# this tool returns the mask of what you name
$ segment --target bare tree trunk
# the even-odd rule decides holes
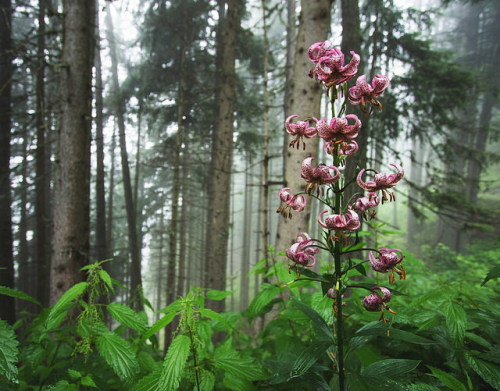
[[[158,259],[157,282],[157,294],[156,309],[158,310],[162,308],[162,297],[163,291],[162,282],[164,278],[163,275],[163,247],[164,225],[164,217],[163,206],[160,213],[160,226],[158,230],[158,234],[157,234],[159,238],[158,243]],[[157,313],[157,321],[159,317],[159,313]]]
[[[251,233],[252,225],[252,213],[251,186],[252,186],[250,177],[251,163],[250,158],[247,157],[246,161],[245,174],[244,201],[243,226],[242,249],[242,254],[240,268],[240,311],[244,311],[248,307],[249,301],[249,277],[248,277],[250,262]]]
[[[107,220],[106,224],[107,228],[106,233],[106,240],[110,257],[113,257],[114,252],[113,239],[113,216],[114,198],[113,196],[114,192],[110,190],[108,197],[108,201]],[[115,163],[116,137],[116,132],[114,127],[113,131],[110,149],[110,164],[109,185],[109,189],[114,189]]]
[[[233,146],[233,123],[235,84],[235,67],[237,32],[240,27],[240,16],[243,0],[227,0],[227,16],[221,15],[219,23],[222,23],[217,39],[217,48],[220,58],[219,66],[217,70],[216,93],[217,108],[215,128],[213,134],[212,148],[211,173],[209,180],[209,207],[206,248],[207,254],[207,288],[226,290],[227,249],[228,243],[230,182],[232,166]],[[217,312],[224,312],[225,301],[213,301],[209,300],[206,305]]]
[[[103,83],[102,76],[101,53],[99,19],[99,11],[96,9],[96,19],[95,34],[97,41],[94,60],[95,74],[95,121],[96,131],[95,135],[96,151],[96,224],[95,228],[96,236],[95,242],[96,260],[103,260],[110,257],[108,245],[109,243],[106,238],[106,217],[105,194],[105,179],[104,156],[103,116]],[[112,193],[112,187],[109,192]]]
[[[50,302],[54,304],[66,290],[83,279],[80,269],[88,263],[89,235],[90,161],[90,136],[92,91],[91,87],[94,46],[94,0],[63,0],[64,17],[62,66],[60,74],[61,118],[58,149],[58,167],[54,206],[54,218],[53,255],[51,267],[51,283]]]
[[[307,76],[312,65],[307,55],[308,48],[315,42],[326,40],[329,29],[331,8],[331,0],[310,1],[302,0],[296,46],[295,57],[292,68],[293,79],[291,81],[290,113],[298,115],[300,119],[304,120],[313,116],[320,117],[321,94],[321,85]],[[291,192],[296,193],[303,189],[304,183],[298,172],[304,159],[309,156],[315,155],[318,148],[318,139],[307,140],[307,146],[304,151],[287,148],[284,157],[284,186],[291,188]],[[276,251],[283,251],[292,244],[299,232],[305,232],[309,231],[310,209],[310,202],[305,210],[299,213],[295,213],[292,220],[283,218],[279,219],[276,241]],[[291,137],[287,134],[284,141],[288,145]]]
[[[187,277],[187,260],[186,256],[187,250],[187,235],[188,215],[187,217],[189,197],[188,192],[189,160],[189,140],[188,127],[184,127],[182,134],[182,146],[183,144],[181,185],[182,195],[182,206],[180,216],[179,239],[180,243],[179,254],[179,267],[177,291],[177,296],[184,296],[189,288],[191,283]]]
[[[138,244],[136,215],[134,206],[126,141],[124,111],[124,104],[123,100],[120,96],[118,76],[118,69],[116,47],[113,30],[113,24],[109,7],[106,14],[107,38],[109,43],[112,68],[112,83],[113,93],[116,100],[114,109],[118,125],[122,172],[127,220],[128,232],[129,250],[131,259],[130,266],[130,288],[132,295],[131,297],[134,307],[141,311],[143,307],[141,297],[141,271],[140,250]]]
[[[420,208],[419,203],[420,199],[418,190],[414,191],[410,191],[408,202],[407,233],[406,243],[409,250],[415,252],[417,249],[417,236],[419,235],[420,227],[418,212]],[[424,150],[421,141],[415,137],[412,137],[410,181],[410,182],[417,187],[422,185]]]

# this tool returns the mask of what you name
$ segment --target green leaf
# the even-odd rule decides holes
[[[110,276],[105,269],[100,269],[98,273],[101,280],[104,281],[109,288],[114,294],[114,289],[112,280]]]
[[[85,386],[97,388],[97,386],[90,375],[87,375],[81,379],[81,384]]]
[[[41,307],[41,305],[39,301],[25,293],[21,291],[7,287],[3,286],[0,286],[0,294],[3,295],[8,296],[19,299],[28,301],[33,303]]]
[[[69,376],[73,379],[80,379],[82,377],[82,373],[81,373],[78,371],[74,370],[70,368],[69,367],[68,372]]]
[[[295,377],[300,376],[306,373],[309,368],[324,355],[328,348],[332,345],[332,341],[314,341],[308,345],[305,349],[301,351],[294,364],[290,373],[290,377]]]
[[[137,383],[132,387],[132,391],[155,391],[159,390],[158,385],[159,379],[161,374],[161,370],[160,369],[158,370],[153,372],[148,375],[141,378],[138,383]]]
[[[427,365],[428,368],[432,371],[432,375],[441,381],[441,383],[449,388],[454,391],[466,391],[466,389],[464,385],[452,375],[437,368]]]
[[[112,368],[121,379],[129,382],[133,381],[139,365],[135,356],[134,351],[128,341],[125,340],[113,332],[107,332],[97,338],[96,344],[98,352]]]
[[[406,390],[409,391],[441,391],[441,389],[437,387],[424,383],[414,383],[416,384],[411,384],[407,386]]]
[[[488,281],[492,279],[496,279],[500,277],[500,264],[493,266],[489,271],[485,278],[481,284],[481,286],[484,286]]]
[[[307,305],[301,302],[294,297],[291,298],[295,306],[312,320],[315,328],[322,339],[330,341],[333,340],[333,335],[332,331],[323,318],[313,309]]]
[[[466,314],[463,308],[457,304],[451,301],[445,302],[445,310],[446,324],[452,338],[454,342],[455,346],[459,346],[463,344],[466,326]]]
[[[500,390],[500,366],[484,361],[469,354],[465,353],[465,357],[467,362],[474,371],[485,381],[489,384],[495,389]]]
[[[359,329],[356,333],[357,335],[376,336],[381,336],[416,344],[429,345],[436,344],[436,342],[407,331],[387,327],[383,322],[378,321],[374,321],[366,325]]]
[[[158,390],[177,390],[184,370],[191,346],[191,342],[190,338],[184,335],[177,335],[174,339],[169,347],[165,359],[158,386]]]
[[[159,310],[158,312],[163,313],[177,313],[177,312],[182,310],[183,308],[183,304],[178,300],[175,301],[171,303],[167,306]]]
[[[307,268],[300,268],[300,276],[301,274],[300,280],[301,280],[305,279],[301,277],[305,276],[310,280],[318,281],[326,283],[332,283],[332,280],[328,279],[325,275],[322,275],[318,274]]]
[[[214,353],[214,362],[216,368],[226,371],[226,378],[227,375],[246,380],[258,380],[266,378],[266,376],[262,368],[251,358],[247,357],[243,357],[237,352],[230,347],[229,343],[225,343],[217,348]]]
[[[261,290],[253,300],[250,305],[248,309],[248,317],[251,318],[258,316],[263,309],[280,293],[280,288],[278,287],[267,284],[262,284]]]
[[[146,323],[142,317],[133,310],[127,306],[120,303],[113,302],[108,305],[107,308],[108,311],[115,320],[124,325],[140,333],[142,333],[146,331],[148,327]]]
[[[362,377],[367,378],[373,377],[376,378],[384,378],[395,379],[399,377],[403,374],[413,371],[417,367],[421,361],[419,360],[393,359],[384,359],[386,360],[381,360],[374,363],[365,368],[362,372]]]
[[[176,315],[175,313],[168,313],[157,321],[143,334],[142,339],[143,340],[145,340],[151,337],[168,325],[168,324],[172,322]]]
[[[9,381],[18,384],[18,370],[16,364],[18,360],[18,356],[19,352],[18,347],[19,343],[11,326],[5,320],[0,320],[0,378],[5,377]]]
[[[208,371],[201,369],[200,369],[198,374],[200,381],[199,391],[212,391],[214,390],[215,382],[215,378],[214,374]],[[193,388],[196,390],[197,388],[198,387]]]
[[[231,329],[233,328],[233,325],[232,325],[226,320],[224,316],[212,310],[205,308],[201,308],[199,311],[200,315],[207,318],[214,320],[224,325],[226,328]]]
[[[229,296],[235,292],[233,291],[228,291],[214,290],[210,290],[206,292],[206,295],[207,299],[214,300],[222,300],[228,296]]]
[[[353,268],[357,271],[362,275],[365,276],[367,276],[367,272],[364,264],[363,263],[359,263]]]
[[[80,297],[86,290],[88,286],[88,282],[81,282],[76,284],[70,288],[63,294],[59,300],[51,309],[46,322],[46,326],[48,329],[52,329],[58,326],[59,324],[64,318],[64,317],[59,316],[66,312],[71,305],[73,301]]]

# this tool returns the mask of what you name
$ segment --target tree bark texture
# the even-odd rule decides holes
[[[84,275],[80,272],[80,268],[88,264],[89,235],[90,153],[91,106],[92,96],[91,85],[94,48],[94,0],[64,0],[63,5],[64,18],[63,27],[63,44],[62,63],[60,75],[60,88],[61,110],[58,151],[58,171],[54,204],[54,221],[53,254],[51,269],[50,300],[52,304],[69,288],[83,279]]]
[[[232,167],[233,144],[235,81],[235,67],[237,32],[240,27],[240,16],[243,5],[243,0],[227,0],[227,15],[220,19],[221,27],[218,32],[217,49],[219,58],[217,70],[216,93],[217,109],[212,144],[211,175],[209,179],[209,193],[207,239],[206,249],[207,253],[207,288],[225,290],[226,286],[227,251],[228,246],[229,220],[230,183]],[[212,309],[219,312],[224,311],[224,301],[208,301],[208,306]]]
[[[309,60],[307,53],[309,47],[313,43],[326,40],[331,17],[331,0],[317,0],[313,1],[301,0],[301,12],[299,18],[299,26],[295,48],[295,57],[292,67],[293,78],[290,83],[291,92],[290,99],[290,114],[296,114],[301,121],[313,117],[320,117],[320,109],[322,94],[321,85],[307,75],[314,64]],[[298,173],[305,158],[309,156],[315,156],[318,149],[318,139],[314,138],[306,141],[307,146],[305,150],[288,148],[284,154],[284,186],[290,188],[292,193],[303,191],[305,183]],[[291,220],[284,218],[279,219],[276,241],[276,251],[283,251],[294,242],[299,232],[305,232],[309,231],[310,209],[310,202],[305,210],[294,214]],[[289,144],[292,138],[287,133],[285,143]]]

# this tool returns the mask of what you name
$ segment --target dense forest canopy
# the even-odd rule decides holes
[[[499,173],[500,3],[496,0],[300,0],[0,0],[0,389],[203,390],[500,390],[500,309],[495,281],[500,275],[500,179]]]

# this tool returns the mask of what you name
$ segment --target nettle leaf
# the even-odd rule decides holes
[[[161,370],[159,369],[142,378],[132,387],[132,391],[155,391],[159,390],[158,385],[159,379],[161,375]]]
[[[81,282],[76,284],[70,288],[64,293],[56,304],[52,307],[50,312],[47,318],[46,325],[47,328],[50,329],[57,327],[64,318],[63,313],[65,316],[65,313],[76,299],[80,297],[85,292],[88,287],[88,282]]]
[[[199,311],[200,315],[207,318],[214,320],[220,323],[225,326],[225,327],[230,329],[234,327],[226,320],[224,316],[212,310],[205,308],[201,308]]]
[[[332,344],[332,341],[315,341],[310,344],[300,353],[295,362],[290,373],[290,377],[295,377],[300,376],[306,373],[308,369],[318,361],[325,353]]]
[[[215,367],[226,372],[226,377],[231,376],[246,380],[260,380],[266,378],[266,374],[259,364],[255,362],[252,358],[246,357],[242,357],[239,353],[232,349],[226,344],[217,347],[214,353],[214,359]]]
[[[115,303],[110,303],[107,307],[108,311],[113,318],[120,323],[140,333],[142,333],[146,331],[148,327],[146,323],[143,318],[133,310],[127,306],[123,305],[124,304],[113,302]]]
[[[167,313],[167,314],[154,323],[142,336],[142,340],[145,340],[151,337],[168,325],[168,324],[172,322],[176,315],[176,313]]]
[[[500,366],[482,360],[467,353],[465,353],[465,357],[467,362],[472,369],[485,381],[489,384],[495,389],[500,390]]]
[[[81,379],[81,384],[85,386],[90,387],[97,388],[97,386],[90,375],[87,375]]]
[[[452,375],[437,368],[427,365],[428,368],[432,371],[432,375],[430,376],[433,376],[440,380],[442,384],[455,391],[466,391],[466,387],[457,379]]]
[[[133,349],[129,342],[125,340],[115,333],[111,332],[107,332],[97,338],[96,344],[98,352],[113,369],[118,376],[123,380],[130,382],[134,380],[139,364],[137,360]]]
[[[462,345],[465,333],[466,325],[466,314],[463,308],[459,305],[451,301],[445,303],[444,309],[446,320],[446,325],[454,342],[455,346],[459,346]]]
[[[228,296],[232,295],[235,292],[233,291],[228,291],[214,290],[210,290],[206,292],[206,295],[207,299],[214,300],[222,300]]]
[[[106,284],[109,288],[114,294],[114,289],[112,280],[110,276],[105,269],[100,269],[98,272],[100,279],[106,283]]]
[[[500,264],[493,266],[489,271],[485,278],[481,284],[481,286],[484,286],[488,281],[492,279],[496,279],[500,277]]]
[[[158,386],[158,390],[177,390],[189,355],[191,344],[190,338],[184,335],[177,335],[170,345],[166,356],[164,362]]]
[[[212,391],[214,390],[215,382],[215,378],[214,374],[208,371],[201,369],[199,372],[199,377],[200,381],[199,388],[200,391]]]
[[[332,331],[328,325],[322,317],[312,308],[293,297],[292,300],[295,306],[312,320],[315,328],[322,338],[326,340],[333,340],[333,335]]]
[[[384,359],[386,360],[381,360],[374,363],[365,368],[362,372],[362,376],[365,378],[381,378],[396,379],[402,375],[409,372],[413,371],[417,367],[421,361],[419,360],[393,359]]]
[[[21,291],[7,287],[3,286],[0,286],[0,295],[10,296],[11,297],[31,302],[41,307],[41,305],[39,301],[25,293]]]
[[[9,381],[18,384],[18,370],[16,364],[18,360],[18,356],[19,352],[18,347],[19,342],[16,339],[15,333],[10,325],[5,320],[0,320],[0,378],[5,377]]]

